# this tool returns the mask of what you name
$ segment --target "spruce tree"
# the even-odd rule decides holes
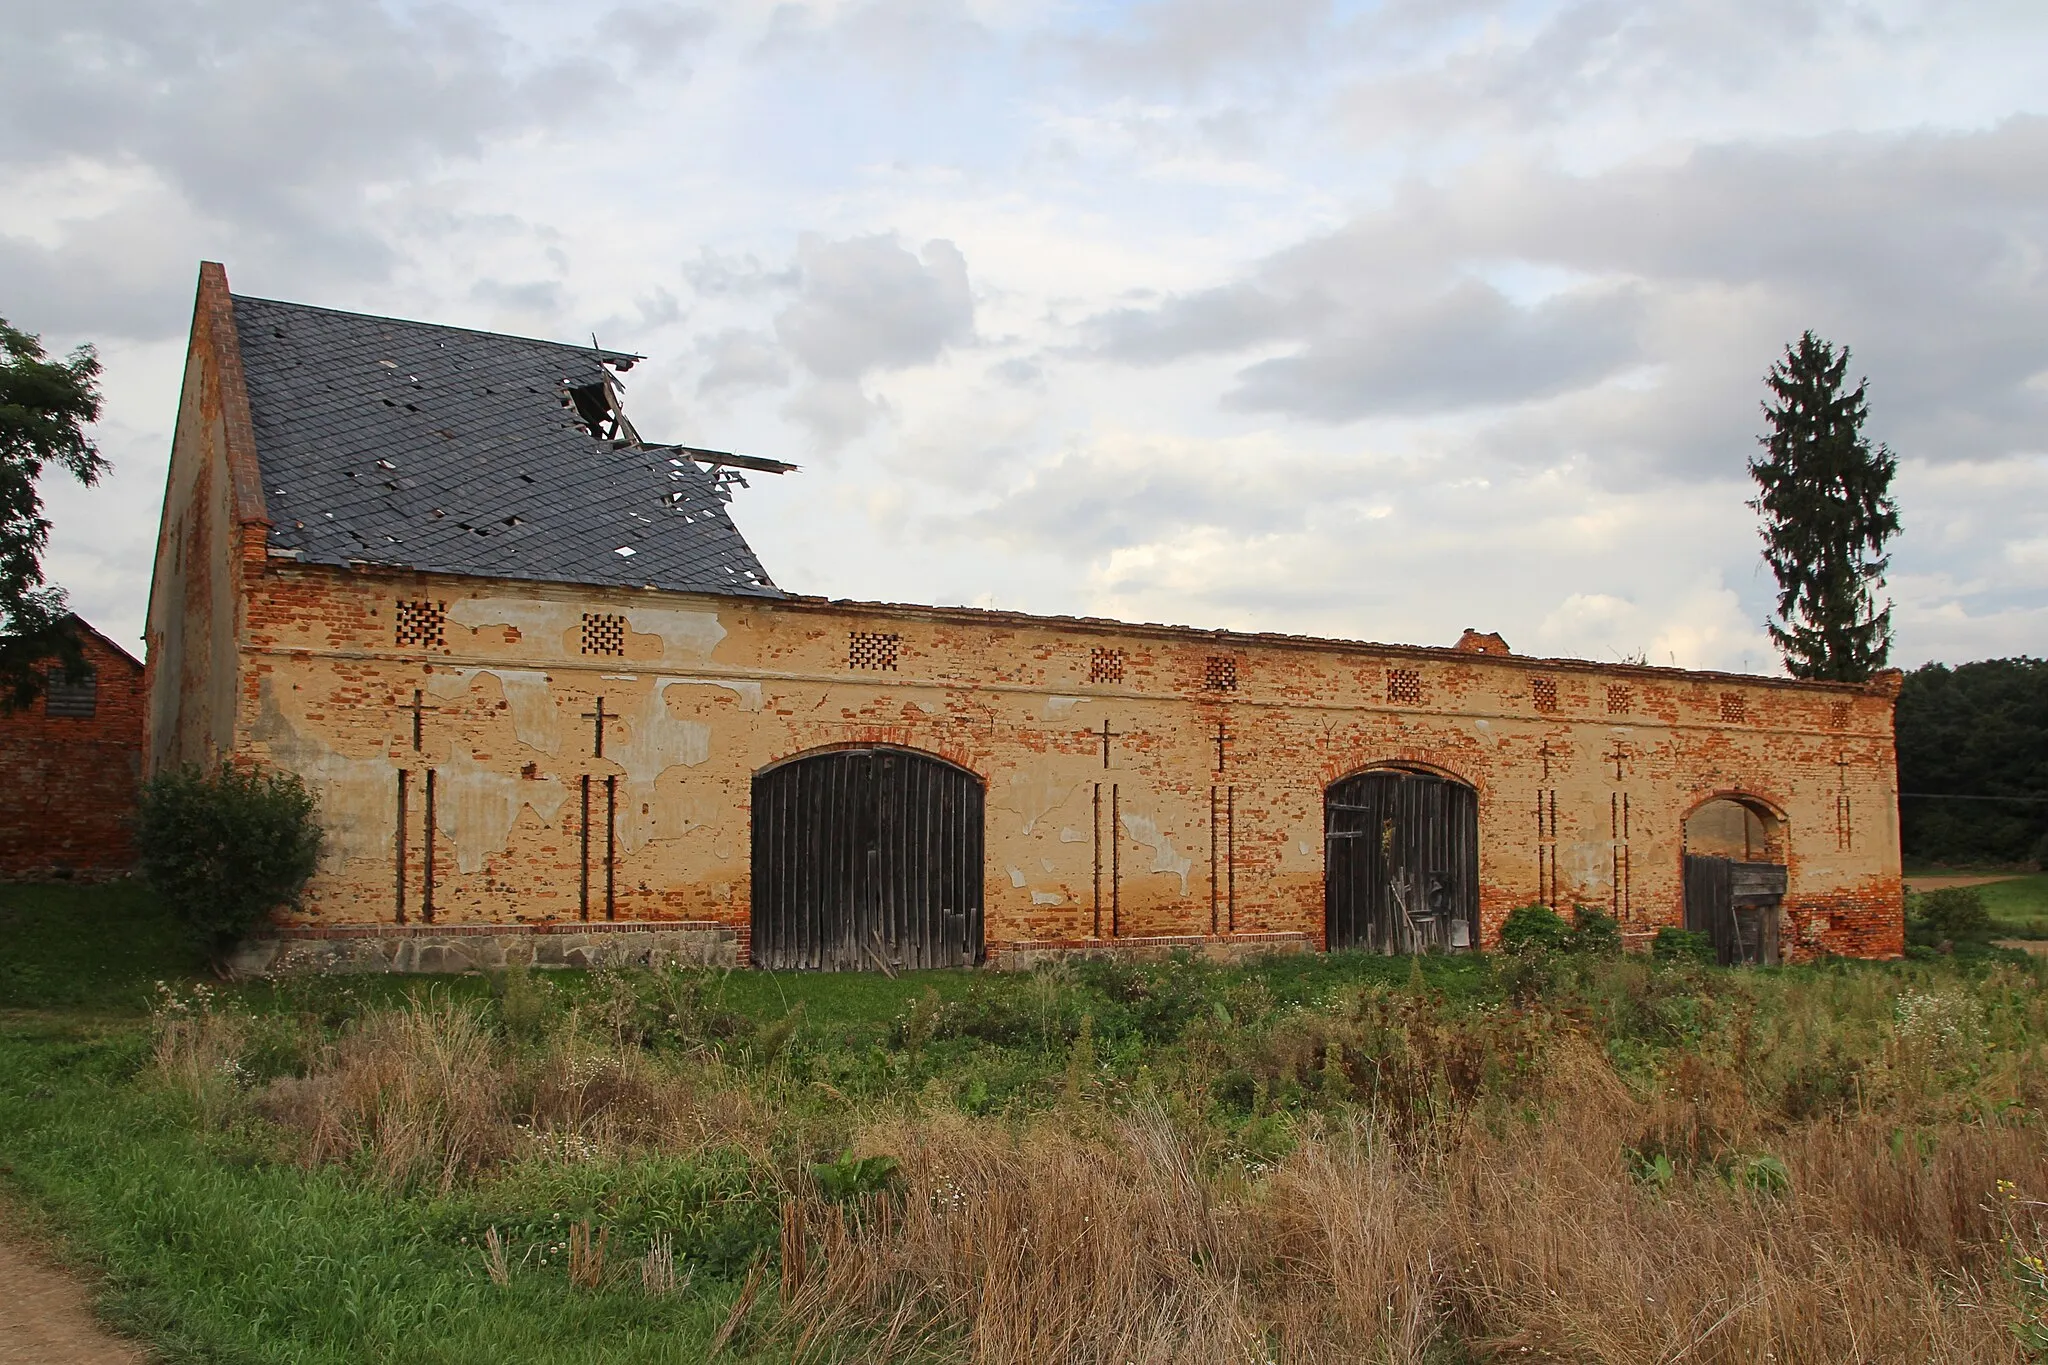
[[[1763,406],[1770,430],[1758,439],[1766,454],[1747,465],[1760,492],[1748,505],[1761,514],[1766,561],[1778,582],[1777,617],[1766,626],[1793,677],[1862,682],[1885,664],[1892,638],[1889,602],[1877,605],[1888,562],[1884,547],[1901,525],[1889,490],[1898,462],[1886,446],[1871,447],[1861,430],[1867,414],[1867,379],[1844,392],[1850,352],[1806,331],[1765,376],[1772,397]]]

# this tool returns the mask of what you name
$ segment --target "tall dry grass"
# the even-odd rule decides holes
[[[852,1104],[779,1065],[754,1075],[699,1061],[661,1063],[601,1019],[586,1029],[576,1016],[520,1045],[499,1037],[479,1008],[438,999],[367,1012],[309,1053],[301,1073],[252,1087],[236,1061],[247,1021],[169,1010],[159,1024],[158,1072],[219,1112],[232,1108],[236,1075],[259,1110],[298,1135],[306,1161],[352,1163],[393,1191],[440,1189],[507,1159],[578,1160],[726,1145],[750,1151],[783,1215],[773,1331],[799,1359],[927,1355],[990,1365],[1547,1359],[1621,1364],[2029,1360],[2015,1332],[2048,1305],[2048,1271],[2030,1299],[2013,1246],[2043,1246],[2048,1160],[2042,1124],[2048,1008],[2029,977],[1885,992],[1864,976],[1792,986],[1767,978],[1721,986],[1716,998],[1624,963],[1568,1010],[1448,1012],[1422,997],[1372,992],[1286,1017],[1241,1039],[1191,1030],[1154,1084],[1105,1083],[1085,1027],[1045,1112],[976,1119],[952,1109],[945,1088]],[[833,1199],[814,1176],[816,1092],[828,1094],[857,1155],[895,1157],[898,1185],[883,1193]],[[1265,1121],[1292,1126],[1285,1157],[1254,1161],[1215,1114],[1207,1080],[1228,1064],[1253,1077]],[[1693,1034],[1660,1053],[1653,1086],[1616,1068],[1609,1047],[1641,1034],[1590,1022],[1599,1012],[1664,1011]],[[641,1276],[651,1291],[674,1278],[652,1251]],[[758,1272],[726,1333],[757,1312]]]
[[[796,1201],[802,1282],[787,1288],[798,1344],[861,1337],[880,1360],[913,1341],[943,1342],[977,1365],[1189,1361],[1422,1362],[1437,1344],[1458,1340],[1485,1358],[1617,1362],[2022,1361],[2010,1325],[2024,1312],[2002,1270],[1999,1215],[1986,1193],[2020,1175],[2035,1198],[2047,1193],[2039,1133],[1988,1126],[1950,1132],[1930,1154],[1899,1157],[1886,1123],[1852,1120],[1777,1135],[1790,1187],[1774,1195],[1701,1171],[1652,1188],[1634,1176],[1624,1153],[1659,1121],[1653,1105],[1630,1095],[1591,1049],[1565,1047],[1555,1059],[1543,1118],[1473,1123],[1458,1137],[1400,1135],[1369,1113],[1307,1135],[1268,1176],[1205,1170],[1199,1145],[1156,1110],[1131,1115],[1097,1138],[1050,1119],[1018,1132],[953,1116],[886,1120],[863,1134],[864,1147],[903,1159],[904,1197],[848,1207],[818,1199]]]

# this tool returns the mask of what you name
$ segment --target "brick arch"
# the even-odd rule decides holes
[[[887,749],[941,761],[974,777],[986,788],[991,784],[991,775],[956,748],[918,743],[892,732],[878,732],[866,737],[825,742],[783,752],[754,768],[753,773],[757,776],[787,764],[818,755],[852,750]]]
[[[1688,819],[1702,807],[1716,800],[1727,800],[1756,809],[1758,813],[1786,825],[1791,823],[1786,808],[1779,800],[1749,788],[1730,787],[1713,789],[1698,795],[1685,807],[1681,819]]]
[[[1464,785],[1485,796],[1487,788],[1483,781],[1469,775],[1441,751],[1411,747],[1402,747],[1361,757],[1356,751],[1342,761],[1324,761],[1319,772],[1320,787],[1325,790],[1335,783],[1367,771],[1391,768],[1425,773]]]
[[[1790,862],[1790,843],[1791,821],[1784,805],[1776,799],[1747,788],[1731,787],[1715,789],[1699,795],[1685,807],[1679,821],[1681,855],[1692,850],[1687,830],[1695,816],[1715,802],[1724,802],[1738,806],[1758,817],[1763,829],[1765,845],[1765,861],[1784,863]]]

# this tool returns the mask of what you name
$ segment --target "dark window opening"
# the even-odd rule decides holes
[[[55,718],[92,718],[96,715],[97,683],[96,669],[87,666],[72,672],[53,669],[48,673],[45,696],[45,716]]]

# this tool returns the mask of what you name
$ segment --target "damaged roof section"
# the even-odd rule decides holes
[[[235,296],[233,307],[271,528],[271,553],[307,562],[388,566],[431,572],[757,596],[782,596],[725,512],[731,474],[724,464],[694,460],[686,449],[645,445],[624,415],[616,376],[638,357],[571,345]]]

